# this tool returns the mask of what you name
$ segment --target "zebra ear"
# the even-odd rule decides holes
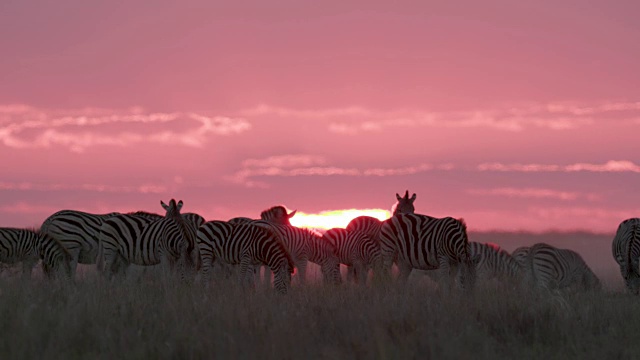
[[[409,197],[408,190],[405,191],[404,199],[409,199]]]
[[[287,217],[290,218],[291,218],[296,214],[297,210],[294,210],[288,214]]]
[[[176,208],[179,212],[183,206],[183,202],[181,199],[177,204]]]
[[[167,210],[169,209],[169,206],[167,205],[161,200],[161,204],[164,209]]]
[[[396,192],[396,197],[397,201],[403,200],[402,199],[402,197],[397,193]]]
[[[410,200],[412,204],[416,199],[417,195],[414,193],[411,198]]]

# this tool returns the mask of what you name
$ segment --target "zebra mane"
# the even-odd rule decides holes
[[[138,211],[132,211],[125,214],[126,215],[143,215],[158,216],[162,217],[162,215],[154,213],[147,211],[142,210]]]
[[[461,226],[466,233],[467,230],[467,225],[464,219],[465,218],[458,218],[460,219],[456,219],[460,222]]]

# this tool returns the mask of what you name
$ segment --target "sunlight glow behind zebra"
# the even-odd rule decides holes
[[[332,210],[324,211],[314,214],[309,214],[298,211],[290,221],[293,226],[318,229],[345,228],[352,219],[359,216],[370,216],[378,219],[382,221],[388,219],[391,214],[388,210],[378,209],[346,209],[344,210]]]

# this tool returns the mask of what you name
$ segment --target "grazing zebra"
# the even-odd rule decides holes
[[[621,274],[625,282],[626,287],[633,293],[638,294],[640,287],[640,270],[639,266],[640,260],[640,218],[630,218],[621,222],[619,225],[612,243],[612,249],[613,257],[620,267]]]
[[[568,249],[559,249],[544,243],[539,243],[530,247],[528,257],[530,275],[533,281],[533,285],[538,288],[549,290],[558,290],[566,288],[576,288],[582,290],[599,290],[601,287],[600,281],[578,253]]]
[[[253,269],[260,265],[268,266],[274,272],[274,288],[281,293],[286,293],[290,285],[294,265],[284,246],[271,231],[252,224],[232,224],[221,221],[208,221],[199,228],[197,238],[202,264],[201,270],[204,281],[208,284],[210,280],[210,272],[215,263],[223,262],[232,265],[240,264],[240,279],[243,284],[253,284]]]
[[[406,190],[405,194],[402,198],[397,192],[396,195],[397,203],[392,206],[392,216],[399,214],[412,214],[416,211],[413,204],[416,198],[415,192],[410,199],[409,196],[408,190]]]
[[[191,272],[195,270],[199,261],[199,255],[196,242],[197,229],[196,225],[184,219],[180,212],[183,202],[172,199],[168,205],[161,201],[161,204],[166,211],[166,216],[156,220],[143,214],[136,215],[119,215],[107,220],[101,232],[98,266],[100,270],[109,275],[118,270],[115,262],[119,259],[126,264],[151,265],[163,264],[172,269],[177,266],[182,280],[185,280],[186,272]]]
[[[458,267],[461,267],[459,274],[460,285],[464,289],[471,289],[475,281],[475,268],[472,263],[465,221],[449,217],[437,218],[416,214],[398,214],[384,222],[380,232],[380,240],[384,271],[386,274],[390,274],[392,262],[396,258],[401,282],[405,282],[412,269],[431,270],[440,269],[439,278],[449,277],[448,287],[453,286]]]
[[[358,216],[350,221],[346,228],[347,232],[361,232],[366,234],[373,239],[379,240],[380,230],[382,226],[382,222],[376,218],[369,216]]]
[[[324,281],[330,283],[338,283],[340,280],[339,260],[335,254],[335,248],[329,243],[322,238],[321,234],[313,230],[286,225],[275,224],[264,220],[255,220],[251,224],[265,228],[273,232],[276,236],[284,245],[298,271],[299,281],[305,282],[307,261],[320,265]]]
[[[350,232],[345,229],[339,228],[333,228],[323,234],[324,239],[330,243],[335,247],[337,256],[340,262],[348,267],[348,279],[361,284],[366,284],[368,269],[372,267],[379,268],[381,261],[380,247],[377,241],[371,238],[367,234],[360,232]]]
[[[513,279],[517,280],[521,278],[523,274],[523,270],[520,264],[506,251],[495,244],[487,243],[469,242],[471,258],[476,270],[477,278],[486,281],[496,278],[503,279]]]
[[[0,262],[8,264],[14,264],[18,262],[22,262],[22,276],[25,278],[30,278],[32,269],[40,259],[40,237],[38,233],[32,230],[13,228],[0,228]]]
[[[0,262],[10,264],[22,262],[22,276],[28,279],[31,275],[32,269],[40,259],[44,260],[42,265],[45,275],[52,277],[63,271],[62,275],[69,277],[71,275],[70,262],[70,255],[60,243],[47,234],[36,230],[12,228],[0,228]]]
[[[63,210],[55,213],[47,218],[41,226],[40,231],[48,234],[58,241],[64,246],[71,256],[71,269],[74,275],[78,264],[95,264],[98,250],[98,235],[103,221],[119,213],[99,214],[94,214],[72,210]]]

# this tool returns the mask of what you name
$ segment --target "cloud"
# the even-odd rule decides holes
[[[367,177],[376,176],[380,177],[387,176],[394,176],[409,175],[434,170],[453,170],[454,164],[443,164],[439,165],[425,164],[418,164],[414,166],[390,168],[363,168],[330,166],[324,157],[314,155],[298,154],[267,157],[263,159],[251,159],[245,160],[242,164],[243,168],[231,176],[227,178],[229,181],[251,187],[260,187],[265,188],[269,186],[267,183],[251,180],[256,177],[282,177],[305,176],[360,176]]]
[[[118,193],[165,193],[169,190],[165,186],[153,184],[144,184],[133,186],[117,186],[101,184],[69,184],[65,183],[49,184],[43,184],[27,182],[0,182],[0,190],[38,191],[54,191],[79,190],[95,192]]]
[[[254,117],[263,117],[292,118],[328,121],[328,130],[336,134],[347,135],[381,132],[391,128],[437,127],[446,128],[471,128],[482,127],[511,132],[519,132],[531,128],[539,128],[551,130],[564,131],[592,125],[597,122],[622,117],[626,119],[633,118],[630,123],[635,124],[634,120],[640,115],[640,102],[624,102],[607,101],[591,104],[557,102],[538,104],[523,104],[486,109],[479,109],[468,111],[431,111],[404,109],[398,109],[385,111],[357,106],[314,110],[279,107],[262,104],[255,108],[241,111],[241,116]]]
[[[56,110],[38,109],[24,105],[0,105],[0,143],[8,147],[20,149],[37,148],[47,148],[57,145],[65,147],[75,152],[81,152],[92,146],[128,146],[139,143],[147,142],[171,145],[175,144],[193,147],[202,147],[209,139],[210,135],[226,136],[239,134],[251,130],[251,124],[244,119],[219,116],[212,117],[191,112],[187,113],[146,113],[140,108],[132,108],[126,111],[90,108],[77,110]]]
[[[490,163],[484,163],[477,166],[477,170],[484,171],[519,172],[606,172],[611,172],[615,173],[622,172],[627,172],[640,173],[640,166],[630,161],[624,160],[611,160],[603,164],[579,163],[567,165],[532,164],[514,164]]]
[[[568,192],[549,189],[537,188],[516,188],[507,187],[503,188],[481,189],[469,189],[467,193],[478,196],[502,196],[520,198],[547,198],[563,200],[564,201],[575,200],[579,198],[585,198],[591,201],[599,199],[599,196],[595,194],[583,194],[576,192]]]

